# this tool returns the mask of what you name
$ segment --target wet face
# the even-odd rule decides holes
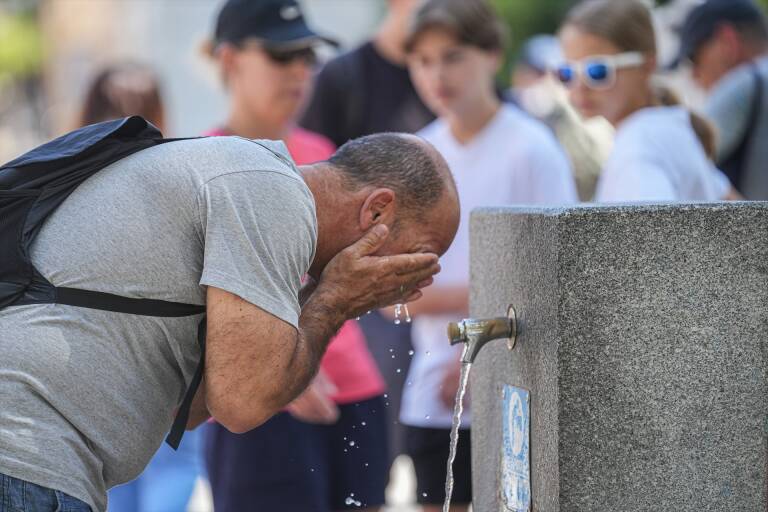
[[[430,29],[420,35],[408,57],[408,67],[415,86],[420,96],[434,113],[441,116],[453,114],[458,115],[473,108],[478,98],[493,94],[494,77],[499,65],[500,59],[497,52],[490,52],[461,43],[448,31],[440,29]]]
[[[568,87],[572,104],[585,118],[602,116],[615,125],[638,108],[646,105],[649,99],[650,81],[655,62],[652,58],[646,56],[646,63],[639,65],[615,69],[615,78],[607,83],[607,87],[596,88],[587,84],[583,78],[577,74]],[[566,25],[559,34],[566,62],[570,64],[586,62],[600,56],[615,56],[625,52],[606,39],[587,33],[572,25]]]
[[[309,48],[288,52],[269,51],[254,41],[249,41],[242,44],[240,48],[233,48],[226,69],[227,81],[230,92],[238,103],[240,108],[246,109],[253,117],[270,126],[282,126],[294,120],[310,94],[314,52]]]

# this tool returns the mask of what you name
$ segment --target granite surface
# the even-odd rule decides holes
[[[476,318],[499,316],[514,303],[521,323],[518,347],[510,353],[503,342],[491,342],[479,355],[471,374],[474,506],[480,512],[506,510],[500,500],[501,429],[501,389],[506,383],[531,392],[531,454],[533,511],[542,512],[728,511],[761,512],[766,510],[768,423],[768,203],[732,203],[684,205],[594,206],[563,209],[515,208],[482,209],[473,212],[471,223],[471,315]]]

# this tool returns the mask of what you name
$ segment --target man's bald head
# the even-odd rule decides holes
[[[413,217],[422,216],[436,206],[447,192],[452,198],[456,196],[456,186],[447,164],[441,155],[429,143],[414,135],[395,133],[383,133],[363,137],[347,142],[330,158],[329,162],[342,177],[345,187],[354,191],[367,187],[388,188],[395,192],[399,208],[404,216]]]

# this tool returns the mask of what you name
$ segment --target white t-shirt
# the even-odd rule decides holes
[[[435,278],[435,286],[469,285],[469,214],[476,207],[521,204],[549,205],[578,202],[569,162],[565,154],[549,130],[542,124],[510,105],[504,105],[482,131],[469,143],[463,145],[456,141],[445,121],[438,119],[417,133],[435,146],[445,158],[453,172],[461,202],[461,222],[453,244],[440,260],[442,270]],[[439,397],[441,383],[446,367],[458,361],[462,347],[450,346],[446,333],[447,323],[461,319],[452,315],[423,315],[414,318],[412,335],[415,351],[404,390],[401,408],[401,421],[407,425],[438,428],[451,427],[452,410],[444,406]],[[470,418],[467,410],[462,421],[463,426],[468,426]]]
[[[600,202],[672,201],[715,201],[723,199],[731,187],[726,176],[716,168],[708,158],[691,125],[689,112],[682,107],[651,107],[637,111],[622,122],[617,131],[614,146],[599,180],[595,201]]]

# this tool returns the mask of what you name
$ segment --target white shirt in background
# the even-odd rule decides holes
[[[595,201],[600,202],[673,201],[718,201],[726,196],[730,188],[729,180],[708,158],[692,127],[689,112],[681,107],[650,107],[638,111],[631,115],[619,125],[613,148],[599,181]]]
[[[442,271],[435,277],[434,286],[469,285],[469,214],[476,207],[520,204],[549,205],[574,203],[578,201],[569,163],[565,154],[550,131],[542,124],[513,106],[505,104],[480,133],[466,145],[455,140],[446,122],[440,118],[417,133],[436,147],[448,162],[456,181],[461,204],[461,219],[459,229],[452,245],[440,260]],[[415,351],[404,389],[401,408],[401,421],[406,425],[436,428],[450,428],[452,419],[452,410],[444,405],[439,398],[442,379],[447,368],[459,359],[462,347],[449,345],[446,330],[449,322],[461,319],[456,315],[422,315],[414,318],[412,336]],[[469,427],[470,417],[466,409],[461,426]]]

